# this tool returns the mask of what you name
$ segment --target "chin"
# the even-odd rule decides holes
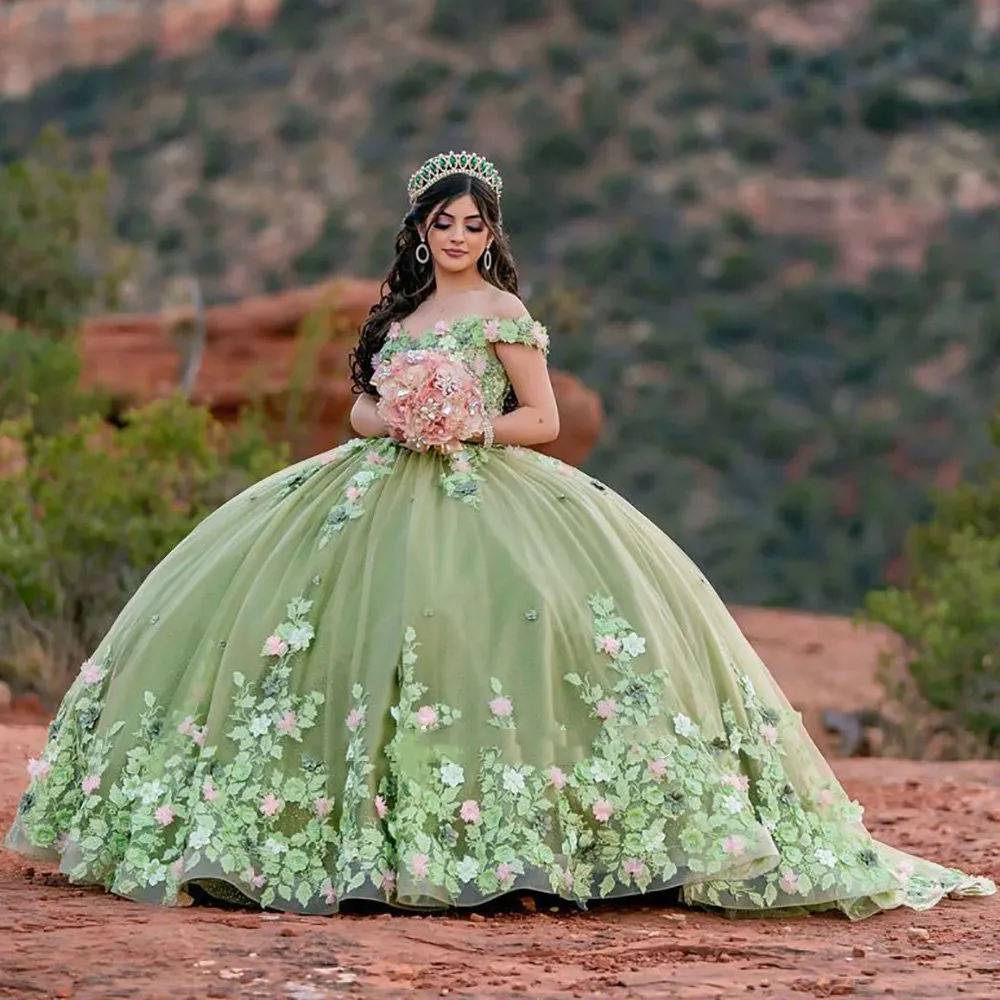
[[[456,260],[443,256],[435,261],[442,270],[457,274],[475,268],[476,262],[471,256],[460,260]]]

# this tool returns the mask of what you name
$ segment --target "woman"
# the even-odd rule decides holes
[[[578,902],[677,887],[684,902],[739,912],[838,908],[854,919],[894,906],[929,907],[947,894],[991,894],[993,883],[902,854],[873,840],[789,705],[705,578],[665,535],[614,492],[582,472],[526,449],[558,435],[558,416],[546,369],[547,336],[517,298],[517,277],[500,220],[501,179],[491,163],[473,154],[447,154],[430,159],[410,180],[411,206],[396,241],[396,259],[351,360],[358,397],[351,419],[358,438],[257,484],[210,516],[151,573],[65,696],[6,843],[24,854],[56,858],[74,881],[96,882],[131,898],[178,904],[197,891],[302,913],[332,913],[344,899],[365,898],[408,907],[469,906],[514,889],[544,890]],[[431,356],[459,362],[476,380],[488,416],[468,440],[406,441],[377,387],[387,372]]]

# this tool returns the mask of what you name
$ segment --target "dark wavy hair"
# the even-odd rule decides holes
[[[487,270],[481,257],[477,266],[483,278],[498,288],[518,294],[518,280],[514,261],[502,227],[499,200],[492,188],[484,182],[467,174],[459,173],[446,176],[427,189],[410,208],[395,239],[395,259],[381,287],[381,300],[372,308],[360,331],[359,342],[350,357],[353,392],[378,396],[371,383],[374,367],[373,359],[384,344],[390,324],[404,319],[432,294],[436,287],[433,260],[421,265],[414,254],[421,241],[419,226],[429,229],[444,210],[459,197],[470,194],[492,237],[491,268]],[[516,400],[507,399],[504,410],[516,405]]]

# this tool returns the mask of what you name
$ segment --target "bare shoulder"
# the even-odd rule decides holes
[[[513,293],[500,289],[490,291],[490,316],[499,319],[518,319],[530,316],[529,311],[519,297]]]

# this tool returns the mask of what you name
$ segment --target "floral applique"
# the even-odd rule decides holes
[[[361,467],[350,479],[344,490],[344,499],[329,511],[322,525],[318,545],[322,549],[327,545],[333,535],[341,531],[349,521],[362,517],[364,513],[363,499],[376,481],[391,474],[397,458],[399,445],[387,437],[363,442],[366,449]]]
[[[514,708],[512,700],[504,694],[502,684],[499,679],[493,677],[489,680],[493,695],[488,704],[490,715],[489,724],[495,727],[512,730],[516,728],[514,717]]]
[[[482,448],[464,448],[446,457],[446,471],[441,474],[440,483],[446,495],[475,508],[480,506],[479,484],[485,481],[485,477],[479,472],[481,465],[489,459]]]

